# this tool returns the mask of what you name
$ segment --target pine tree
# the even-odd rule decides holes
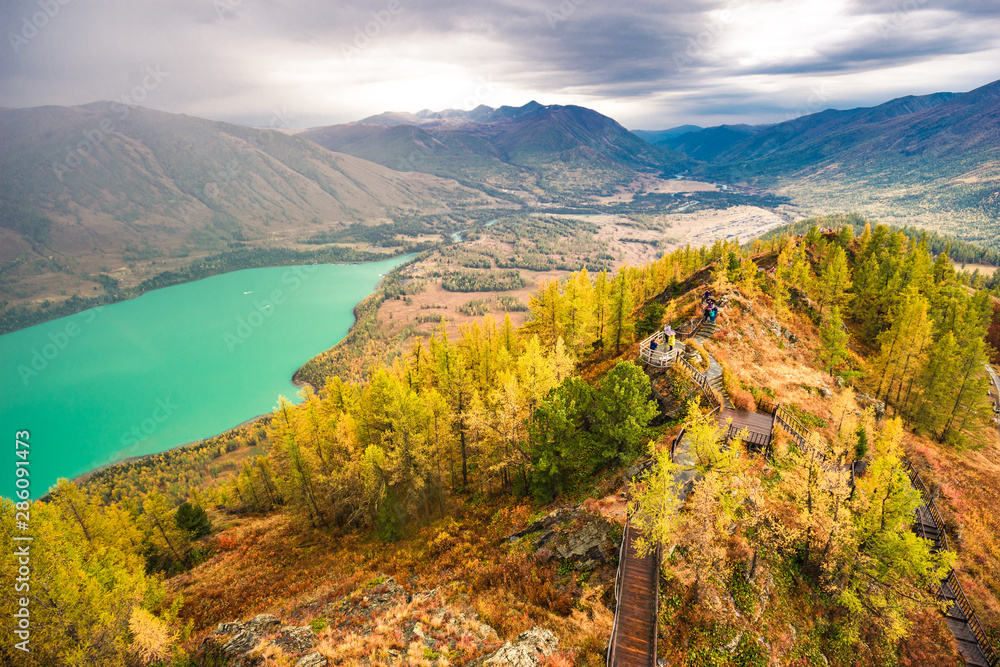
[[[593,288],[586,267],[577,273],[569,276],[565,286],[566,316],[566,323],[564,331],[564,339],[568,347],[575,350],[590,342],[592,336],[593,304]]]
[[[596,340],[596,344],[603,347],[606,341],[610,301],[610,286],[607,271],[602,270],[598,275],[594,283],[593,297],[593,319],[594,333]]]
[[[195,539],[206,535],[211,532],[211,524],[204,509],[200,505],[184,502],[178,508],[175,517],[175,522],[178,527],[190,536],[190,539]]]
[[[908,622],[906,617],[907,607],[931,603],[934,591],[955,558],[950,552],[932,552],[930,543],[910,531],[915,510],[923,502],[900,465],[903,428],[899,417],[886,421],[876,435],[872,460],[865,475],[857,481],[851,504],[855,548],[846,551],[836,564],[831,566],[837,601],[849,614],[844,629],[849,637],[857,638],[860,627],[871,624],[879,625],[891,643],[906,633]]]
[[[878,382],[875,395],[887,401],[892,398],[898,407],[902,407],[899,402],[902,388],[912,383],[912,379],[922,364],[923,357],[931,342],[931,323],[928,316],[928,301],[914,289],[910,287],[904,294],[894,313],[890,313],[891,327],[878,336],[879,353],[873,362],[873,381],[877,376]]]
[[[957,342],[952,332],[947,332],[937,340],[930,350],[925,364],[919,374],[917,381],[919,395],[914,411],[913,421],[919,428],[928,433],[939,433],[947,420],[948,416],[949,399],[952,395],[953,371],[956,365]]]
[[[820,338],[824,354],[824,366],[832,378],[834,368],[848,358],[848,349],[847,345],[849,336],[843,325],[839,307],[833,306],[825,323],[820,329]]]
[[[562,336],[566,315],[567,305],[560,291],[559,282],[551,278],[541,289],[531,296],[529,303],[530,321],[527,325],[527,332],[537,334],[547,346],[554,346],[557,339]]]
[[[606,342],[613,342],[616,355],[620,353],[622,344],[627,344],[631,342],[634,326],[632,315],[632,308],[631,293],[624,272],[619,272],[612,282],[610,287],[609,312]]]
[[[143,518],[151,541],[156,544],[179,565],[190,565],[188,551],[190,547],[190,537],[183,532],[177,525],[174,512],[169,506],[165,498],[159,493],[154,491],[148,494],[142,504]]]
[[[630,361],[620,361],[603,378],[594,397],[592,433],[604,463],[617,459],[623,460],[643,446],[650,435],[648,424],[657,413],[656,401],[650,400],[650,380],[643,370]]]
[[[840,308],[846,300],[846,291],[852,287],[850,272],[844,250],[840,246],[835,246],[830,254],[822,273],[820,291],[820,315],[828,307],[835,307]]]

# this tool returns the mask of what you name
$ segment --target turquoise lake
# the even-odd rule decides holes
[[[29,431],[30,497],[42,496],[60,477],[70,478],[125,458],[159,452],[219,433],[273,409],[280,394],[298,403],[298,390],[290,381],[294,372],[311,357],[341,341],[354,321],[353,307],[375,289],[382,275],[409,257],[374,263],[347,265],[320,265],[243,270],[151,292],[131,300],[101,307],[0,336],[0,431],[8,442],[8,466],[0,466],[0,494],[13,498],[15,486],[15,439],[17,431]]]

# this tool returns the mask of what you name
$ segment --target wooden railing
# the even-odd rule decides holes
[[[957,578],[955,571],[951,568],[944,583],[948,584],[955,596],[955,602],[966,617],[969,627],[976,639],[982,653],[990,667],[998,667],[1000,661],[976,613],[964,592]],[[939,600],[946,598],[940,590],[937,596]]]
[[[631,516],[631,511],[627,516],[620,549],[619,560],[616,576],[614,592],[615,604],[615,611],[613,625],[606,654],[606,664],[611,667],[614,663],[617,646],[617,634],[620,611],[620,601],[621,593],[624,583],[623,579],[625,563],[625,553],[628,542],[629,536]]]
[[[774,416],[778,409],[778,405],[765,399],[759,399],[757,402],[757,412]]]
[[[966,617],[969,627],[976,639],[980,649],[990,667],[1000,667],[1000,661],[975,611],[964,592],[953,567],[942,583],[937,595],[938,600],[946,599],[945,585],[949,586],[955,597],[955,602]],[[909,461],[905,461],[905,469],[913,485],[921,495],[922,500],[937,528],[939,545],[945,550],[950,550],[944,520],[933,499],[928,488],[918,473]]]
[[[687,359],[682,356],[677,356],[681,367],[685,369],[691,376],[694,381],[702,390],[711,405],[717,409],[722,403],[712,387],[711,387],[706,375],[694,367]]]
[[[682,348],[677,347],[673,350],[667,350],[666,337],[663,331],[656,331],[644,340],[640,342],[640,359],[648,365],[660,368],[664,368],[672,365],[681,354]],[[653,349],[652,345],[653,341],[657,343],[657,349]]]
[[[655,554],[656,560],[656,566],[654,584],[655,593],[654,602],[654,619],[652,625],[652,650],[649,662],[649,667],[657,667],[658,639],[658,621],[659,599],[660,595],[659,591],[660,569],[662,562],[662,543],[658,542]]]
[[[804,447],[808,440],[810,433],[792,413],[783,406],[777,406],[774,413],[775,422],[781,426],[800,446]]]
[[[950,551],[949,544],[945,528],[945,522],[936,505],[928,489],[919,474],[913,467],[909,461],[905,461],[905,469],[911,481],[911,483],[920,493],[925,506],[935,522],[937,527],[944,550]]]
[[[696,322],[692,328],[686,331],[678,331],[679,338],[690,338],[696,336],[700,330],[704,323],[704,318],[698,318],[697,322]]]
[[[744,442],[761,448],[766,453],[770,446],[771,438],[771,434],[757,432],[747,431],[744,436],[740,439]],[[743,429],[731,424],[725,440],[729,441],[735,439]]]
[[[620,605],[622,591],[624,587],[624,573],[627,547],[631,528],[631,519],[632,513],[630,512],[627,517],[620,550],[614,590],[615,600],[615,611],[612,629],[606,654],[606,666],[614,667],[617,649],[617,632],[619,628]],[[655,551],[656,567],[656,578],[654,584],[654,621],[652,625],[652,651],[649,657],[649,667],[656,667],[656,660],[658,641],[658,626],[659,592],[659,570],[662,559],[662,544],[658,543]]]

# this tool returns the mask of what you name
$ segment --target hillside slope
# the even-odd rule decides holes
[[[492,187],[521,191],[522,196],[547,198],[546,190],[564,195],[587,196],[606,193],[633,180],[638,173],[656,173],[674,169],[686,161],[680,155],[645,142],[613,120],[594,111],[578,106],[543,105],[532,101],[522,107],[478,108],[469,112],[458,111],[384,114],[355,123],[314,129],[299,135],[333,150],[349,153],[394,168],[415,170],[463,180],[470,179]]]
[[[312,143],[277,131],[250,128],[107,102],[75,107],[48,107],[0,110],[0,140],[6,148],[0,156],[0,263],[23,258],[19,266],[6,266],[1,297],[10,303],[54,298],[55,288],[73,289],[99,271],[112,272],[126,263],[219,250],[233,244],[286,245],[311,234],[356,223],[372,223],[418,212],[429,213],[489,204],[489,197],[450,181],[423,174],[402,174],[349,155],[335,154]],[[27,271],[26,263],[46,257],[46,266]],[[133,278],[140,278],[153,271],[140,265]]]
[[[963,94],[944,93],[896,99],[875,107],[843,111],[827,110],[757,130],[741,138],[721,127],[669,139],[667,145],[707,162],[695,171],[706,177],[761,185],[794,198],[807,211],[842,209],[878,216],[890,222],[915,219],[923,225],[996,247],[1000,241],[994,222],[1000,211],[1000,80]]]

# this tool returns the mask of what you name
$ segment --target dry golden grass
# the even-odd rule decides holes
[[[284,623],[304,626],[319,616],[326,605],[362,590],[379,575],[391,576],[410,593],[438,589],[432,598],[393,607],[365,630],[350,624],[340,627],[344,619],[328,617],[329,627],[320,633],[320,650],[341,664],[350,664],[368,655],[404,656],[410,647],[397,632],[403,619],[419,620],[427,632],[442,634],[436,641],[448,645],[448,651],[428,650],[446,659],[420,657],[434,665],[447,664],[450,655],[461,663],[537,624],[553,630],[566,650],[586,656],[599,637],[603,643],[613,615],[600,600],[610,574],[595,575],[595,587],[559,573],[518,549],[508,548],[503,537],[527,524],[529,507],[508,501],[466,503],[453,511],[454,515],[416,528],[396,545],[357,534],[334,534],[304,529],[283,515],[236,519],[212,540],[217,552],[209,561],[168,581],[169,590],[186,598],[180,616],[193,621],[195,632],[187,647],[192,651],[218,622],[247,618],[259,613],[273,613]],[[495,642],[479,625],[486,624],[500,636]],[[270,664],[282,664],[280,652],[271,651]]]

